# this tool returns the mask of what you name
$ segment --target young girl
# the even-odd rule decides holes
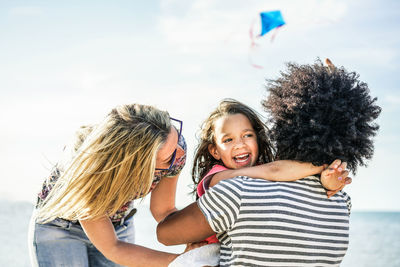
[[[38,196],[38,203],[33,215],[30,227],[30,242],[31,260],[33,266],[166,266],[178,255],[154,250],[134,245],[133,200],[151,193],[150,209],[155,219],[159,221],[175,210],[175,193],[178,176],[185,163],[186,153],[186,144],[181,134],[182,122],[170,117],[168,113],[149,106],[134,104],[120,106],[113,109],[102,122],[94,126],[81,128],[72,147],[68,150],[72,151],[65,162],[57,164],[50,175],[45,181],[42,189]]]
[[[200,142],[197,148],[194,160],[194,165],[192,171],[192,179],[197,188],[197,198],[203,195],[208,188],[213,186],[222,180],[238,176],[248,176],[254,178],[259,178],[272,181],[292,181],[312,175],[322,173],[322,180],[326,188],[333,190],[328,192],[328,196],[332,195],[338,190],[342,188],[346,182],[350,183],[350,178],[345,179],[348,173],[345,171],[346,165],[344,162],[340,167],[340,161],[335,161],[332,166],[333,171],[337,170],[336,176],[340,173],[340,180],[335,178],[332,171],[324,171],[327,166],[314,166],[313,164],[290,160],[285,160],[273,161],[273,153],[270,142],[266,134],[266,126],[259,118],[256,112],[249,107],[233,99],[227,99],[222,101],[219,105],[210,115],[203,124],[201,133]],[[206,239],[207,243],[214,243],[218,242],[215,235]]]

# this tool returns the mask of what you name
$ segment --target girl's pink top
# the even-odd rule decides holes
[[[208,191],[209,185],[209,178],[213,175],[219,172],[229,169],[224,166],[220,165],[216,164],[218,165],[214,165],[211,169],[203,178],[199,183],[197,187],[197,195],[200,197],[204,194],[207,189]]]
[[[227,170],[229,169],[224,166],[220,165],[214,165],[211,169],[203,178],[199,183],[197,187],[197,194],[200,198],[204,193],[205,195],[205,191],[208,190],[209,186],[210,178],[215,174],[222,171]],[[218,243],[219,242],[215,234],[204,240],[209,244],[216,243]]]

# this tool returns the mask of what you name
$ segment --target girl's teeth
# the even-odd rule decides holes
[[[235,160],[240,163],[243,162],[244,162],[248,159],[249,155],[250,154],[246,154],[238,156],[237,157],[236,155]]]

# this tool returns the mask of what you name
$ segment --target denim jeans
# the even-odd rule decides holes
[[[71,266],[72,267],[89,267],[122,266],[112,262],[102,255],[90,241],[80,225],[62,219],[58,219],[46,224],[39,224],[35,222],[35,215],[33,215],[30,223],[29,236],[29,245],[31,262],[32,266],[45,267]],[[120,240],[134,244],[135,232],[133,221],[133,216],[122,224],[115,227],[116,234]]]

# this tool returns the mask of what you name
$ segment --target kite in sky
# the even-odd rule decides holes
[[[274,11],[270,11],[262,12],[260,13],[261,23],[261,33],[256,37],[261,37],[268,33],[269,32],[275,29],[275,30],[271,37],[271,42],[273,41],[279,28],[284,25],[285,25],[285,22],[281,13],[278,9]],[[251,48],[255,48],[258,44],[255,42],[253,32],[253,27],[251,27],[250,32],[251,44]],[[261,66],[251,63],[254,67],[258,68],[262,68]]]
[[[271,38],[271,41],[273,41],[277,31],[281,26],[285,25],[285,22],[280,11],[276,10],[277,11],[270,11],[262,12],[260,13],[261,25],[261,33],[256,37],[260,37],[266,34],[274,29],[276,29],[274,33]],[[253,27],[251,27],[250,32],[250,37],[252,41],[252,46],[255,46],[256,44],[254,40]]]
[[[274,29],[277,28],[277,29],[282,26],[285,25],[285,21],[284,21],[281,13],[279,10],[277,11],[262,12],[260,13],[262,29],[261,30],[260,36],[262,36]]]

